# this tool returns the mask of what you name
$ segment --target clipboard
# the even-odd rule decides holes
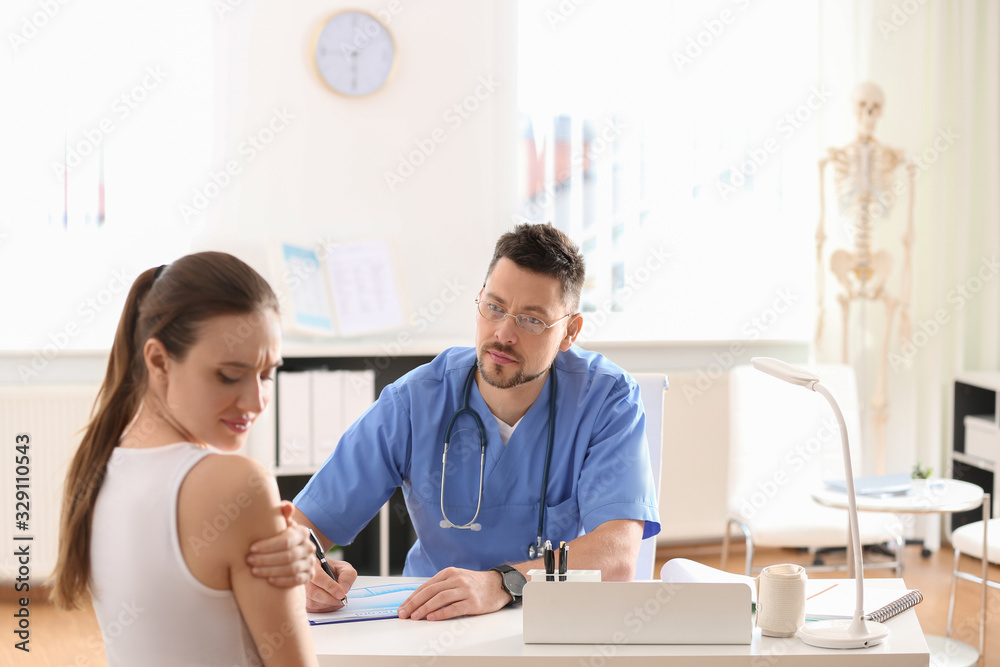
[[[407,583],[390,584],[351,589],[347,605],[341,609],[333,612],[307,613],[310,626],[393,618],[398,618],[398,608],[422,582],[411,582]]]

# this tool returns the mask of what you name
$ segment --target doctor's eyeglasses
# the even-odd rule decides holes
[[[560,321],[572,315],[574,313],[569,313],[561,317],[551,324],[547,324],[541,320],[532,316],[521,314],[515,315],[508,312],[498,304],[486,300],[476,299],[476,302],[479,313],[487,320],[495,322],[499,322],[508,317],[512,317],[520,328],[524,329],[528,333],[534,335],[539,335],[544,331],[554,326]]]

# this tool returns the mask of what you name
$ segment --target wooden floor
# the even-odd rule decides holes
[[[61,612],[44,602],[42,591],[33,591],[29,607],[31,621],[30,654],[15,650],[12,645],[13,614],[19,608],[12,598],[11,587],[5,584],[0,602],[0,619],[0,666],[102,667],[106,665],[100,631],[92,611]],[[925,634],[945,634],[953,552],[946,546],[926,559],[922,557],[919,546],[907,546],[904,555],[904,578],[908,587],[921,589],[925,600],[915,608]],[[968,582],[959,582],[953,637],[977,646],[980,588]],[[720,566],[720,544],[698,546],[661,547],[657,555],[657,568],[669,558],[685,557],[716,567]],[[1000,591],[991,588],[988,599],[988,623],[993,631],[988,633],[986,665],[1000,667],[1000,619],[996,618],[1000,608]],[[755,565],[762,566],[780,563],[797,563],[808,565],[812,558],[795,550],[759,549],[755,556]],[[736,572],[742,572],[744,556],[742,545],[736,544],[727,569]],[[970,559],[963,563],[963,570],[978,572],[979,562]],[[890,570],[871,570],[866,577],[893,576]],[[990,578],[1000,582],[1000,567],[991,566]],[[942,664],[939,658],[931,657],[931,666]],[[837,556],[831,556],[827,562],[837,562]],[[816,576],[831,577],[839,575],[830,573]]]

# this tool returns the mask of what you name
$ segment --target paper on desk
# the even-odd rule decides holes
[[[856,585],[854,580],[840,580],[828,588],[824,586],[819,593],[807,597],[805,612],[806,621],[853,618],[856,602]],[[866,585],[864,589],[864,611],[866,615],[874,612],[901,599],[914,589],[896,589],[871,587]]]
[[[334,612],[314,613],[307,613],[310,625],[319,625],[389,618],[397,618],[398,608],[422,582],[412,582],[356,588],[352,588],[349,593],[347,606]]]
[[[731,573],[684,558],[675,558],[666,562],[661,569],[661,581],[673,583],[744,583],[750,587],[752,603],[756,604],[757,598],[757,591],[754,579],[749,576]]]

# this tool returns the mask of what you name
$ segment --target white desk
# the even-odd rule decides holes
[[[928,481],[921,489],[904,494],[885,496],[872,496],[856,495],[856,506],[859,511],[887,512],[903,514],[928,513],[944,514],[970,510],[982,506],[984,517],[984,545],[987,541],[986,529],[988,525],[989,497],[978,485],[955,479],[936,479]],[[926,639],[936,657],[935,665],[971,665],[977,662],[985,647],[981,634],[979,649],[945,636],[928,635]],[[812,497],[820,504],[832,507],[846,509],[848,505],[846,492],[825,490],[812,493]],[[851,536],[848,531],[848,577],[853,577],[853,552],[851,548]],[[982,559],[982,577],[986,580],[988,560]],[[983,609],[986,604],[986,585],[984,582],[982,597]]]
[[[525,645],[522,640],[522,612],[518,605],[487,615],[460,618],[442,622],[391,619],[319,626],[311,628],[320,666],[395,667],[438,666],[445,667],[473,665],[487,667],[506,665],[552,667],[610,667],[616,665],[642,665],[655,664],[706,667],[764,666],[773,667],[816,667],[865,666],[892,667],[929,666],[930,655],[914,610],[910,609],[887,621],[891,634],[884,644],[867,649],[840,651],[810,647],[795,638],[784,639],[763,637],[756,628],[751,645],[722,646],[702,645]],[[866,587],[905,588],[901,579],[866,580]],[[371,577],[359,577],[359,585],[373,585],[395,581],[420,581],[415,579]]]

